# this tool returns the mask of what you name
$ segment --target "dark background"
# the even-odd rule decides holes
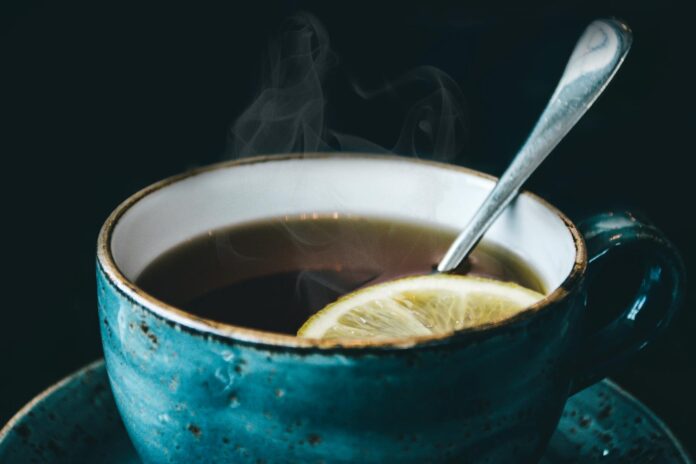
[[[325,2],[258,2],[184,5],[120,2],[4,2],[0,8],[0,98],[3,219],[3,300],[0,312],[0,424],[46,386],[101,355],[94,292],[94,246],[99,227],[111,210],[131,193],[165,176],[221,159],[228,127],[256,92],[259,64],[267,39],[284,17],[299,9],[311,11],[325,24],[340,60],[357,75],[394,77],[415,65],[430,64],[442,68],[460,83],[466,100],[468,135],[463,155],[453,161],[499,175],[525,137],[551,93],[578,35],[593,17],[618,16],[630,23],[635,35],[634,46],[622,70],[606,92],[528,184],[530,189],[547,198],[576,220],[592,212],[616,208],[637,209],[664,230],[682,252],[688,270],[696,265],[692,134],[696,127],[694,113],[694,44],[686,3],[630,0],[600,2],[482,2],[418,6]],[[696,439],[691,422],[696,416],[696,389],[694,292],[689,292],[684,309],[666,334],[613,377],[662,416],[695,455]],[[340,127],[388,145],[395,139],[394,127],[340,94],[329,104]],[[624,287],[633,285],[627,272],[605,277]]]

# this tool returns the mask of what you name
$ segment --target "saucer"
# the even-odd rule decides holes
[[[0,462],[5,464],[44,463],[58,464],[69,463],[135,464],[141,463],[129,440],[118,414],[108,382],[103,360],[91,364],[54,385],[35,398],[17,413],[0,432]],[[612,382],[605,380],[569,398],[558,427],[541,461],[542,464],[596,463],[669,463],[688,464],[692,463],[681,445],[662,421],[643,404]]]

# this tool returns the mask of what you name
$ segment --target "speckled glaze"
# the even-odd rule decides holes
[[[110,255],[110,232],[119,218],[118,209],[100,234],[97,272],[99,311],[105,359],[115,400],[136,449],[145,463],[227,462],[242,463],[409,463],[470,462],[483,463],[528,462],[538,460],[558,422],[569,393],[599,380],[616,362],[642,348],[669,320],[680,300],[683,272],[678,256],[658,231],[627,214],[597,216],[583,227],[591,262],[620,246],[632,246],[646,261],[645,280],[634,302],[617,319],[599,332],[585,333],[583,323],[586,311],[586,246],[574,226],[561,215],[575,239],[577,261],[564,283],[542,302],[505,323],[471,329],[449,336],[438,336],[392,342],[336,345],[225,327],[167,308],[138,289],[119,272]],[[121,212],[138,201],[138,197],[120,208]]]
[[[36,397],[16,414],[0,432],[0,463],[7,464],[134,464],[140,462],[124,429],[109,386],[103,360],[99,360],[55,384]]]
[[[35,463],[40,464],[138,464],[142,462],[130,442],[120,419],[109,386],[104,364],[101,360],[85,368],[47,390],[22,409],[0,432],[0,462],[7,464]],[[692,464],[682,447],[662,421],[637,400],[609,381],[603,381],[571,397],[567,403],[560,422],[541,460],[541,464],[593,463],[668,464]]]
[[[555,426],[570,388],[567,353],[577,337],[577,319],[584,308],[572,299],[529,319],[485,333],[407,348],[361,349],[357,348],[290,349],[231,340],[182,328],[151,313],[119,292],[100,271],[99,276],[100,313],[105,355],[116,400],[137,449],[145,462],[257,462],[414,463],[450,461],[501,462],[538,456]]]

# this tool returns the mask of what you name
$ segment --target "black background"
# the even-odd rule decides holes
[[[460,83],[466,100],[468,136],[463,154],[454,161],[499,175],[541,112],[583,27],[598,16],[619,16],[631,24],[636,40],[627,61],[607,91],[528,184],[575,219],[614,207],[639,210],[665,231],[683,253],[688,271],[696,264],[693,180],[694,84],[694,44],[688,8],[674,1],[624,1],[598,2],[464,2],[406,6],[402,3],[275,2],[163,4],[126,2],[4,2],[0,11],[0,79],[2,220],[4,278],[0,316],[0,424],[45,387],[100,355],[94,284],[94,246],[99,227],[111,210],[131,193],[163,177],[221,159],[228,126],[250,101],[257,88],[259,64],[267,39],[283,18],[299,9],[311,11],[325,24],[340,60],[356,75],[394,77],[415,65],[428,64],[442,68]],[[689,291],[685,307],[666,334],[613,377],[662,416],[695,455],[696,382],[694,293]],[[395,139],[394,126],[343,97],[328,102],[340,127],[388,145]],[[606,276],[617,286],[630,286],[630,272]]]

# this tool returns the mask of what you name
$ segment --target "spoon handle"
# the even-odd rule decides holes
[[[464,229],[452,244],[436,269],[442,273],[456,268],[469,253],[506,207],[516,196],[522,185],[596,100],[613,77],[623,61],[631,45],[632,35],[627,25],[616,20],[605,19],[592,22],[580,38],[572,54],[556,89],[535,127],[515,158]]]

